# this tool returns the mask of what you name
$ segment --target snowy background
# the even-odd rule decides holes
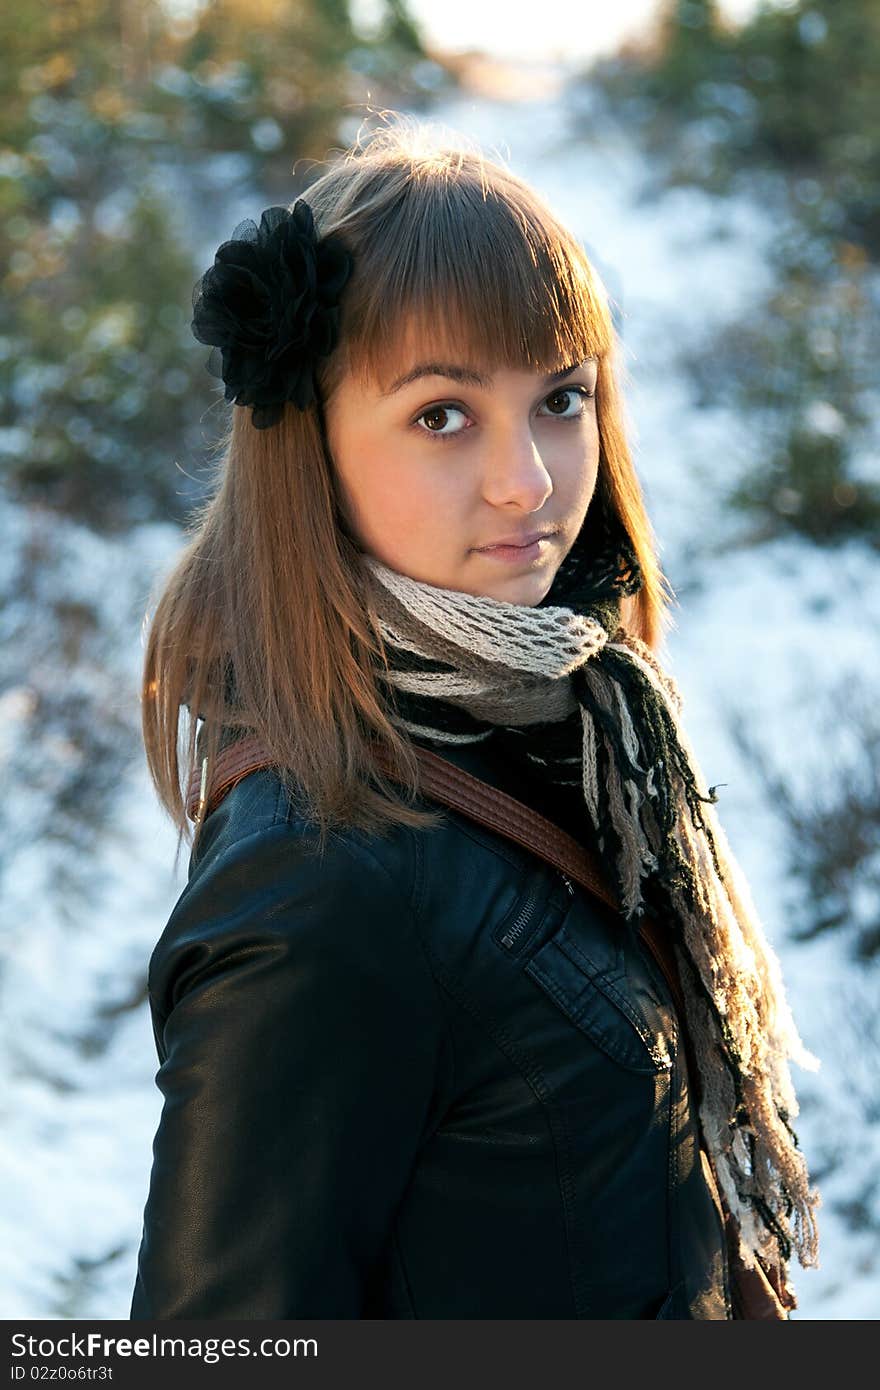
[[[508,67],[502,97],[463,95],[445,100],[431,116],[498,154],[542,192],[582,239],[617,303],[631,438],[666,572],[680,600],[665,657],[684,694],[686,723],[708,782],[721,784],[718,810],[783,966],[796,1019],[807,1047],[823,1060],[818,1074],[792,1071],[802,1104],[797,1130],[822,1196],[819,1270],[793,1269],[801,1319],[874,1318],[880,1313],[880,1074],[877,967],[853,963],[840,933],[794,941],[800,901],[791,877],[790,826],[734,731],[745,717],[765,767],[797,789],[823,785],[833,763],[850,758],[856,775],[877,775],[834,717],[856,690],[876,688],[880,599],[877,551],[857,540],[829,552],[795,536],[744,546],[722,496],[731,476],[749,464],[750,419],[724,405],[695,408],[681,356],[768,291],[769,249],[786,214],[767,197],[719,196],[682,188],[646,198],[651,172],[630,134],[604,112],[589,89],[546,63],[538,69]],[[1,809],[0,1042],[4,1120],[0,1154],[0,1315],[6,1318],[127,1318],[160,1102],[145,986],[146,961],[184,882],[185,862],[173,873],[175,837],[151,790],[140,750],[138,698],[143,616],[183,541],[172,524],[143,524],[116,540],[35,505],[14,504],[0,496],[0,760],[5,788]],[[878,904],[867,883],[860,911],[876,921]],[[104,742],[76,738],[78,725],[104,732]],[[215,222],[232,227],[237,206]]]

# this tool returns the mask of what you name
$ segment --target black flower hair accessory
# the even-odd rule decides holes
[[[317,238],[311,206],[300,198],[291,210],[275,206],[262,211],[259,227],[247,218],[216,251],[214,263],[194,286],[192,332],[200,342],[213,346],[206,370],[226,383],[225,400],[251,407],[254,427],[265,430],[280,421],[287,400],[305,411],[315,398],[314,366],[317,358],[330,355],[339,338],[339,296],[352,271],[352,257],[337,237]]]

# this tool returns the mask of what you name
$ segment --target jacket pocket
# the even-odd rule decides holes
[[[580,947],[570,932],[563,925],[532,957],[524,967],[525,971],[582,1032],[619,1065],[631,1071],[649,1073],[671,1069],[672,1061],[666,1039],[648,1020],[638,1004],[626,990],[626,978],[594,962]]]

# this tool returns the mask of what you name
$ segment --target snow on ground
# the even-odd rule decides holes
[[[833,764],[818,735],[829,716],[828,699],[842,677],[877,685],[878,651],[866,636],[866,618],[875,633],[880,629],[880,587],[876,583],[876,562],[858,545],[842,548],[831,565],[828,555],[794,539],[723,556],[723,574],[686,601],[670,644],[670,669],[685,694],[685,719],[709,783],[720,782],[718,810],[737,857],[745,869],[769,937],[782,962],[788,995],[804,1043],[823,1063],[818,1074],[791,1069],[802,1111],[795,1127],[824,1201],[819,1211],[820,1265],[817,1270],[792,1269],[801,1318],[875,1318],[880,1310],[877,1177],[880,1172],[880,1128],[865,1123],[866,1110],[880,1116],[875,1098],[880,1092],[880,1034],[864,1036],[865,1023],[876,1015],[879,972],[851,963],[835,934],[806,943],[786,940],[795,909],[786,892],[786,831],[781,817],[731,741],[725,715],[733,709],[744,713],[771,765],[794,788],[807,793],[825,781]],[[832,1203],[866,1197],[873,1221],[855,1233],[833,1210]],[[837,1170],[822,1178],[830,1163]]]
[[[720,409],[695,411],[675,355],[714,323],[736,315],[768,286],[766,248],[774,234],[774,216],[748,198],[715,199],[693,190],[677,190],[657,201],[640,200],[647,170],[630,137],[595,112],[588,91],[535,101],[450,99],[433,117],[499,153],[547,197],[588,247],[617,305],[624,350],[624,380],[633,445],[667,573],[680,598],[665,657],[683,692],[688,730],[709,783],[721,783],[718,810],[784,968],[790,1000],[805,1043],[824,1063],[817,1075],[793,1071],[803,1110],[797,1128],[812,1169],[834,1164],[846,1142],[846,1162],[829,1173],[820,1212],[821,1268],[794,1272],[802,1318],[871,1318],[879,1313],[877,1237],[868,1228],[855,1235],[830,1206],[831,1199],[862,1197],[870,1207],[880,1167],[880,1129],[864,1125],[864,1099],[876,1093],[877,1073],[854,1074],[856,1004],[873,980],[849,964],[833,936],[804,946],[787,940],[784,826],[731,737],[727,713],[744,710],[778,770],[806,780],[824,775],[817,706],[834,674],[877,669],[878,657],[863,635],[880,624],[876,563],[856,544],[831,555],[794,539],[744,550],[723,550],[732,526],[718,511],[719,487],[748,454],[747,424]],[[56,887],[64,853],[38,828],[47,815],[47,791],[24,778],[14,748],[34,735],[31,685],[51,680],[53,653],[34,653],[36,677],[12,686],[1,699],[0,766],[19,775],[4,836],[9,841],[2,895],[0,1054],[8,1081],[0,1182],[5,1197],[0,1252],[0,1309],[5,1318],[127,1318],[160,1098],[152,1080],[157,1066],[145,999],[95,1028],[102,1009],[122,1004],[142,983],[148,957],[185,879],[185,863],[173,874],[174,835],[151,790],[139,748],[118,789],[114,813],[88,865],[88,899],[69,901]],[[90,688],[84,669],[73,673],[97,713],[114,688],[114,713],[137,746],[141,623],[151,588],[170,565],[181,539],[171,527],[143,526],[121,540],[101,539],[68,522],[24,513],[0,504],[0,583],[7,594],[13,565],[37,524],[51,541],[42,582],[97,607],[104,639],[103,680]],[[579,141],[570,134],[574,109],[583,125]],[[6,636],[15,618],[0,608]]]
[[[0,1053],[5,1080],[3,1141],[0,1145],[0,1314],[5,1318],[126,1317],[125,1292],[133,1282],[132,1249],[140,1224],[160,1097],[154,1085],[155,1053],[147,1006],[124,1008],[144,977],[147,958],[184,880],[173,872],[175,836],[150,787],[138,740],[140,628],[152,586],[180,547],[179,533],[171,526],[145,526],[118,540],[103,539],[68,520],[0,501],[0,551],[5,602],[0,612],[4,650],[19,666],[19,684],[3,680],[0,763],[7,786],[0,921]],[[115,715],[131,749],[96,849],[89,847],[82,891],[75,819],[63,839],[53,819],[53,799],[69,766],[90,755],[87,746],[64,746],[42,726],[40,710],[59,685],[70,687],[95,722]],[[104,660],[100,669],[65,660],[58,648],[49,595],[96,610]],[[38,545],[37,593],[17,598],[16,576],[27,570]]]

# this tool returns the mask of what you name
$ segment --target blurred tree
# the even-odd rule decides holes
[[[716,188],[736,177],[745,167],[761,165],[776,169],[792,180],[814,179],[826,213],[826,225],[848,240],[864,246],[873,258],[880,257],[880,123],[877,119],[877,73],[880,69],[880,4],[875,0],[793,0],[792,4],[762,0],[749,22],[738,27],[721,18],[716,0],[662,0],[649,42],[596,65],[591,77],[607,90],[619,110],[634,109],[650,147],[669,155],[677,181],[694,180]],[[687,130],[689,122],[700,126],[699,137]]]
[[[850,240],[863,244],[874,258],[880,256],[880,130],[877,77],[880,67],[880,7],[875,0],[804,0],[781,9],[765,1],[752,21],[741,30],[733,50],[736,63],[735,77],[754,99],[754,122],[751,140],[741,143],[740,154],[751,159],[769,160],[797,176],[809,174],[820,180],[824,197],[840,211],[835,229]]]
[[[36,499],[104,527],[117,527],[150,515],[184,519],[202,486],[197,474],[204,447],[200,416],[219,394],[189,329],[191,288],[205,266],[201,244],[214,246],[232,230],[242,203],[290,202],[303,190],[309,173],[299,165],[324,156],[364,81],[354,57],[391,44],[398,80],[425,60],[402,0],[387,0],[377,37],[355,33],[346,0],[72,0],[58,7],[22,0],[0,11],[0,388],[0,480],[13,495]]]
[[[791,886],[792,939],[808,941],[831,931],[844,937],[853,958],[863,963],[880,961],[880,797],[880,717],[873,678],[863,665],[835,676],[816,705],[816,720],[820,735],[812,755],[805,747],[803,757],[814,759],[811,777],[794,777],[779,759],[779,753],[742,712],[729,707],[726,719],[732,736],[771,804],[778,808],[790,832],[787,841]]]
[[[877,454],[876,365],[878,350],[875,261],[880,257],[880,124],[876,119],[876,72],[880,71],[880,7],[875,0],[764,0],[746,25],[723,24],[713,0],[664,0],[649,42],[598,64],[591,74],[621,117],[631,116],[651,156],[649,181],[655,193],[672,184],[695,183],[719,194],[736,188],[763,198],[777,228],[773,250],[776,284],[767,297],[694,351],[684,354],[700,404],[726,400],[753,423],[751,457],[742,476],[730,484],[729,501],[752,519],[754,541],[790,530],[827,545],[855,535],[880,544],[880,488],[867,463]]]
[[[880,345],[872,290],[873,278],[865,253],[851,244],[808,241],[781,233],[771,252],[773,284],[767,298],[680,357],[693,382],[697,406],[727,405],[749,424],[745,468],[726,483],[726,500],[753,522],[752,542],[790,531],[822,544],[833,544],[858,535],[880,549],[880,485],[870,464],[876,450],[876,361]]]
[[[407,50],[412,54],[420,55],[424,52],[423,44],[418,28],[402,0],[387,0],[385,21],[380,29],[379,37],[383,45]]]
[[[671,101],[679,114],[696,113],[700,110],[699,87],[709,73],[716,69],[724,51],[725,33],[721,22],[717,0],[662,0],[655,25],[657,61],[646,77],[646,91],[659,102]]]
[[[159,75],[158,85],[164,96],[159,104],[175,136],[190,144],[194,139],[200,150],[244,149],[271,167],[278,151],[287,166],[290,149],[309,155],[321,150],[334,138],[340,111],[352,95],[347,56],[359,43],[349,17],[347,0],[211,0],[199,10],[191,32],[182,31],[176,53]],[[263,182],[273,177],[272,169],[262,169]]]

